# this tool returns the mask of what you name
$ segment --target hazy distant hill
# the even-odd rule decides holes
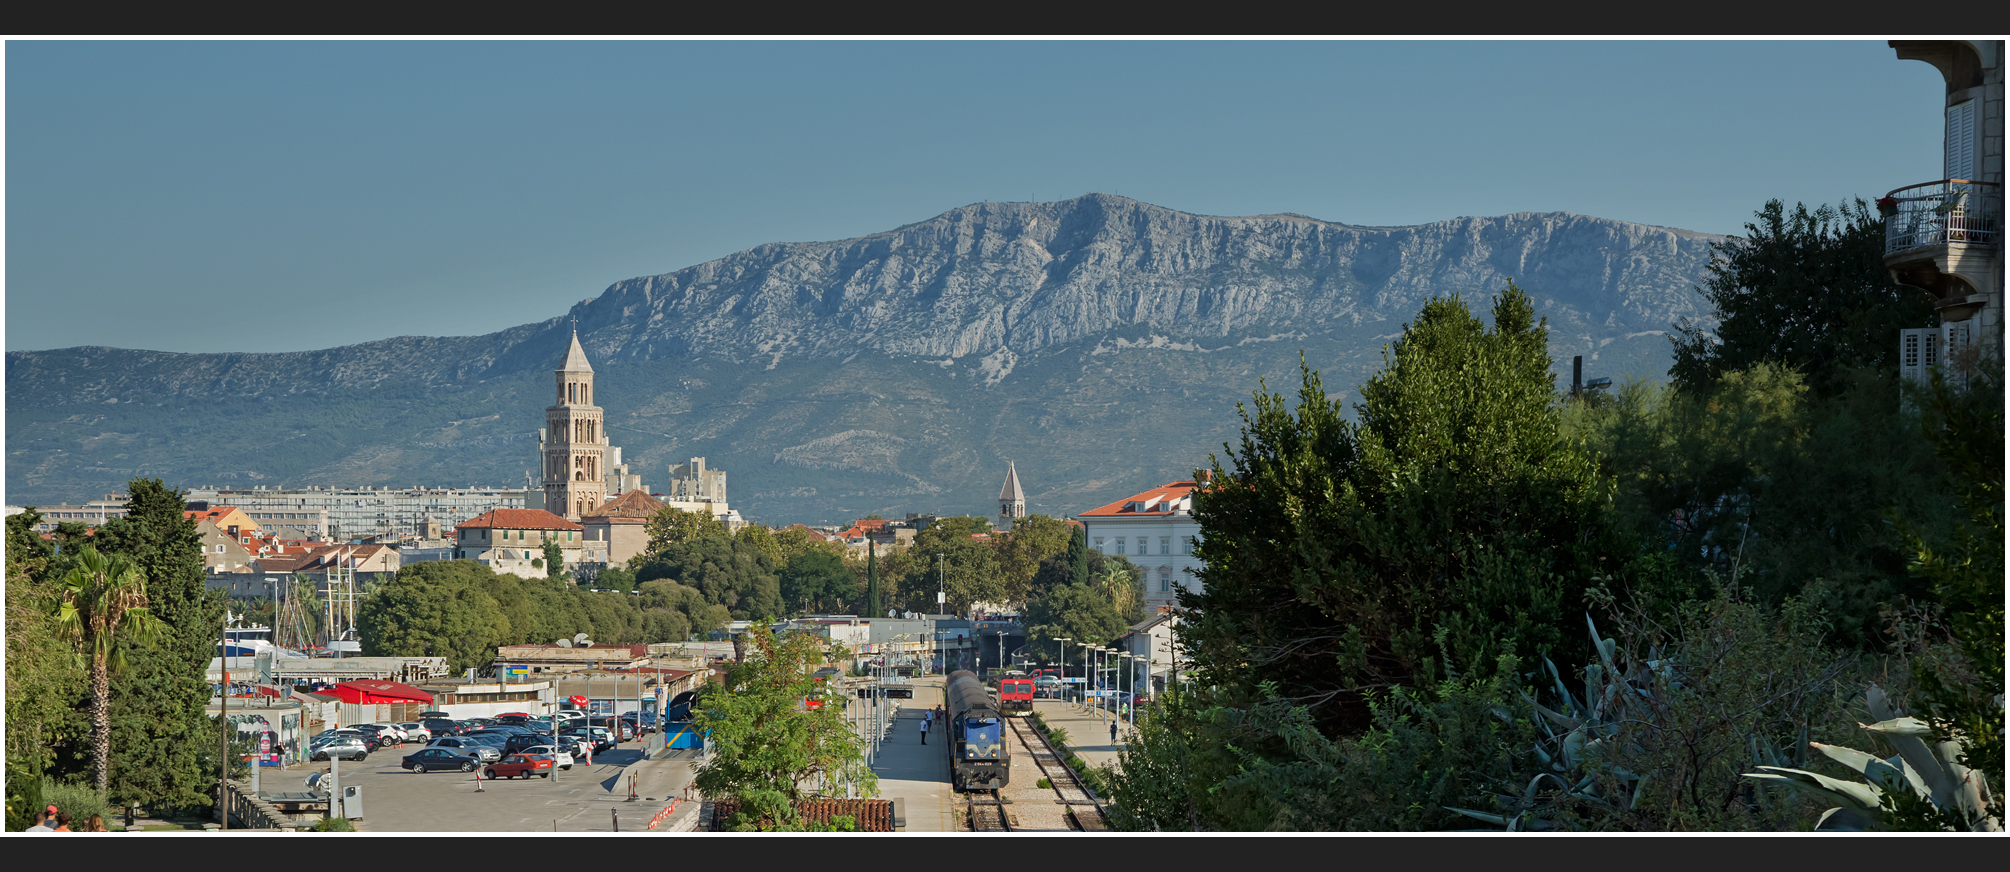
[[[535,462],[533,441],[574,316],[597,371],[610,434],[648,485],[662,486],[669,463],[700,454],[728,472],[732,501],[759,521],[834,521],[870,511],[990,512],[1008,457],[1017,461],[1034,512],[1072,513],[1182,475],[1236,435],[1236,408],[1265,376],[1274,390],[1291,391],[1301,348],[1335,393],[1347,392],[1381,364],[1381,348],[1431,295],[1462,293],[1478,308],[1511,277],[1532,294],[1549,322],[1560,373],[1581,353],[1592,375],[1661,377],[1667,366],[1666,328],[1678,317],[1708,314],[1697,292],[1715,236],[1563,213],[1521,213],[1408,227],[1356,227],[1294,215],[1217,217],[1188,214],[1104,194],[1056,203],[976,203],[906,227],[847,241],[769,244],[671,273],[619,282],[564,316],[479,337],[404,337],[319,351],[276,354],[176,354],[91,347],[7,353],[7,502],[50,503],[117,491],[131,476],[159,476],[179,484],[520,484]]]

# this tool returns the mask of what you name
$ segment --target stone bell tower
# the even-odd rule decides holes
[[[606,501],[606,469],[607,439],[603,432],[603,410],[594,403],[594,373],[574,331],[564,363],[556,372],[556,403],[546,409],[548,434],[543,447],[545,509],[574,522]]]

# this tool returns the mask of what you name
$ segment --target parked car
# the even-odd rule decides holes
[[[473,732],[467,737],[492,742],[508,753],[519,753],[524,748],[543,743],[540,738],[526,732],[507,732],[493,729]]]
[[[427,747],[440,748],[474,757],[483,763],[493,762],[500,759],[504,753],[502,748],[479,740],[461,737],[444,737],[436,740]]]
[[[617,742],[631,740],[634,736],[634,727],[619,717],[598,716],[591,719],[591,726],[595,728],[604,728],[614,735]]]
[[[569,770],[574,762],[572,755],[562,747],[551,745],[539,745],[526,748],[522,753],[529,755],[539,755],[551,757],[560,770]]]
[[[470,729],[479,729],[493,726],[497,723],[494,719],[481,717],[474,717],[470,718],[458,719]]]
[[[632,727],[638,735],[646,735],[657,731],[658,723],[657,713],[653,712],[633,712],[622,714],[621,719]]]
[[[550,756],[524,754],[520,753],[511,755],[499,762],[491,765],[484,772],[485,778],[496,779],[517,777],[528,778],[534,774],[548,779],[554,767],[554,761]]]
[[[596,754],[602,753],[614,747],[616,743],[611,733],[605,727],[581,727],[565,731],[564,735],[572,737],[584,743],[591,743],[592,752]]]
[[[428,718],[422,722],[434,738],[446,736],[457,736],[466,732],[466,728],[456,720],[443,718]]]
[[[456,770],[464,772],[472,772],[484,762],[478,757],[458,752],[453,749],[441,747],[427,747],[405,756],[401,760],[402,768],[422,774],[428,771],[445,771]]]
[[[419,720],[434,719],[453,719],[452,715],[443,711],[426,711],[419,715]]]
[[[352,728],[335,728],[316,735],[312,741],[318,743],[331,738],[350,738],[359,741],[370,751],[378,750],[383,745],[378,733]]]
[[[405,722],[397,725],[404,731],[407,742],[415,741],[422,743],[429,743],[434,736],[430,729],[420,722]]]
[[[371,737],[379,747],[401,744],[395,732],[387,730],[382,725],[374,724],[359,724],[353,728]]]
[[[352,736],[332,736],[315,742],[309,748],[309,759],[315,761],[325,761],[333,759],[360,761],[366,760],[370,750],[362,740]]]

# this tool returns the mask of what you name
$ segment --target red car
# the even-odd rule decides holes
[[[528,778],[535,774],[541,777],[549,778],[554,765],[554,759],[546,755],[515,754],[489,766],[484,773],[485,777],[492,780],[515,777]]]

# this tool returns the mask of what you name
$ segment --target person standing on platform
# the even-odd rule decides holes
[[[921,745],[927,745],[926,740],[929,728],[929,720],[925,718],[920,723],[920,727]]]

